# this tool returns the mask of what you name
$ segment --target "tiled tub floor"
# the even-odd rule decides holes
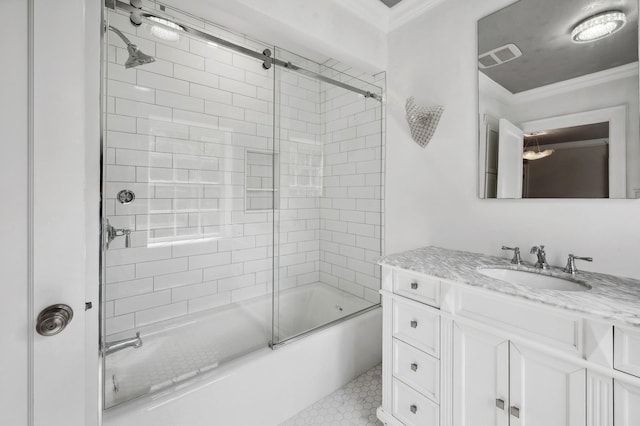
[[[381,404],[381,365],[378,365],[355,379],[323,399],[315,403],[280,425],[282,426],[317,425],[336,426],[378,426],[383,424],[376,417],[376,410]]]

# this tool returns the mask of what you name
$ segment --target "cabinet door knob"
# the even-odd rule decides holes
[[[410,411],[415,414],[417,411],[417,406],[415,405],[411,405],[410,407]]]
[[[411,370],[415,372],[416,370],[417,372],[418,367],[419,366],[415,363],[412,363],[411,366]]]
[[[411,289],[415,290],[418,289],[418,283],[416,282],[412,282],[411,285]]]
[[[518,418],[520,418],[520,409],[517,407],[514,406],[510,407],[510,414],[515,417]]]
[[[505,401],[503,399],[497,398],[496,401],[496,407],[502,410],[504,410],[505,406]]]
[[[417,328],[418,324],[417,321],[414,320],[410,322],[411,329],[412,328]]]

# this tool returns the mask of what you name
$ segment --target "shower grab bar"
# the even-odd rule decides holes
[[[271,57],[271,52],[267,48],[261,53],[236,44],[200,30],[178,21],[172,16],[154,11],[150,11],[144,8],[135,7],[130,4],[117,0],[106,0],[105,6],[113,10],[117,9],[148,18],[153,17],[169,21],[179,26],[187,33],[223,46],[251,57],[264,61],[263,66],[267,70],[272,64],[283,67],[336,86],[355,92],[367,98],[372,98],[382,103],[382,96],[378,94],[358,88],[322,75],[318,73],[302,68],[289,62],[287,62]]]
[[[104,354],[107,355],[114,353],[129,347],[137,348],[141,347],[143,343],[139,332],[137,332],[135,337],[120,340],[112,342],[106,342],[104,350]]]

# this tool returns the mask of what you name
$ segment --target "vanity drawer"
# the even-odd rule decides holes
[[[438,308],[440,304],[440,281],[435,278],[423,275],[410,273],[403,271],[396,271],[394,276],[393,285],[394,293],[398,294],[403,296]]]
[[[413,389],[396,379],[393,379],[393,385],[392,396],[393,400],[392,407],[392,414],[406,426],[416,426],[439,425],[439,406]]]
[[[408,303],[395,299],[393,302],[392,326],[393,332],[393,337],[401,340],[439,359],[440,319],[438,312],[432,312],[429,308],[421,306],[413,302]]]
[[[614,369],[621,371],[640,377],[640,330],[634,330],[627,328],[623,328],[615,326],[614,329]]]
[[[433,401],[439,404],[439,360],[397,339],[393,339],[393,375],[419,392]]]

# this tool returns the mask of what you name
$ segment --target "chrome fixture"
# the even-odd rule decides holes
[[[262,52],[255,51],[226,40],[194,27],[184,22],[180,22],[175,18],[165,14],[161,10],[149,9],[136,6],[139,4],[137,0],[131,1],[132,5],[119,0],[105,0],[105,7],[114,10],[118,10],[130,13],[133,21],[138,15],[144,18],[159,18],[165,21],[172,22],[178,26],[185,32],[191,35],[230,49],[243,54],[263,61],[263,68],[268,69],[273,65],[286,68],[309,77],[317,79],[359,94],[367,98],[372,98],[382,103],[383,97],[376,93],[359,88],[325,76],[310,70],[305,69],[289,62],[271,56],[271,52],[268,48]]]
[[[530,253],[532,254],[536,254],[537,256],[537,261],[534,266],[535,266],[535,268],[545,269],[543,270],[549,269],[549,266],[546,260],[546,254],[544,249],[544,245],[539,245],[541,246],[536,246],[532,247]]]
[[[575,260],[581,260],[589,262],[590,262],[594,261],[592,257],[582,257],[576,256],[572,254],[569,254],[567,263],[563,271],[572,275],[576,275],[578,271],[575,265]]]
[[[129,53],[129,56],[125,63],[125,68],[130,68],[154,62],[155,58],[146,54],[139,50],[137,46],[130,41],[122,32],[109,24],[108,28],[119,36],[127,46],[127,49]]]
[[[106,342],[104,350],[105,356],[119,351],[129,347],[137,348],[141,347],[143,343],[139,332],[136,332],[136,336],[129,338],[107,343]]]
[[[37,333],[43,336],[52,336],[57,334],[64,330],[73,317],[73,311],[70,306],[63,304],[56,304],[47,307],[39,313],[36,323],[36,329]]]
[[[123,228],[116,228],[111,225],[108,219],[106,221],[105,231],[107,240],[106,243],[106,248],[108,249],[112,241],[117,237],[121,236],[125,236],[125,248],[131,248],[131,237],[130,239],[131,230]]]
[[[517,265],[521,265],[522,263],[521,257],[520,255],[520,251],[519,247],[513,247],[513,248],[505,246],[502,246],[501,249],[504,250],[509,250],[514,251],[514,254],[512,260],[511,258],[511,263]]]
[[[118,192],[116,198],[120,203],[124,204],[128,204],[134,201],[135,199],[135,194],[132,190],[125,189]]]

